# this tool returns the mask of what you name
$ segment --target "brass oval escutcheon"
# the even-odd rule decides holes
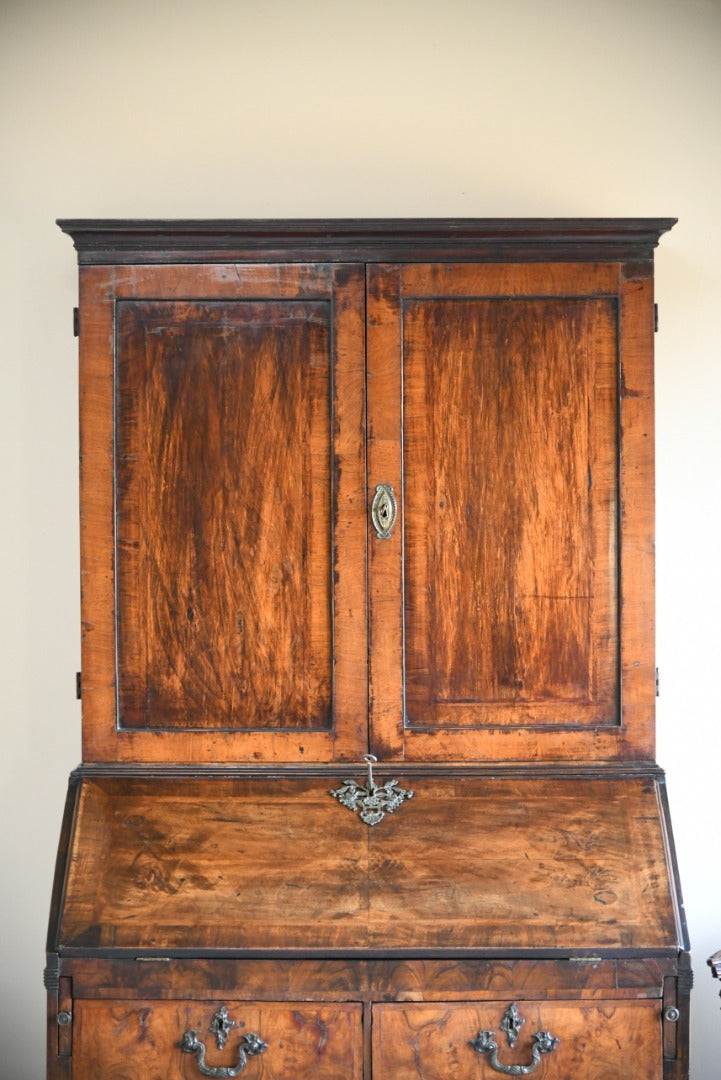
[[[378,539],[388,539],[392,532],[397,516],[397,504],[392,485],[383,483],[376,486],[371,509],[371,517]]]

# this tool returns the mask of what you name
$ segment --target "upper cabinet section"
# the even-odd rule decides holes
[[[82,262],[80,300],[84,758],[90,761],[323,762],[356,760],[370,750],[382,760],[465,762],[644,759],[653,758],[653,247],[671,220],[492,222],[66,222]]]

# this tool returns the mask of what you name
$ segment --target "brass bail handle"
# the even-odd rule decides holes
[[[180,1049],[183,1053],[196,1055],[196,1068],[204,1076],[222,1080],[239,1076],[244,1070],[248,1062],[249,1057],[260,1055],[269,1047],[256,1033],[248,1033],[243,1035],[237,1050],[237,1061],[235,1066],[206,1066],[206,1044],[200,1039],[198,1030],[187,1030],[184,1034],[180,1044]]]
[[[378,762],[378,758],[372,754],[365,754],[363,760],[367,763],[368,776],[367,780],[369,792],[374,792],[377,790],[374,782],[373,771],[373,764]]]
[[[553,1053],[560,1043],[560,1039],[554,1036],[548,1031],[538,1031],[532,1036],[531,1061],[526,1065],[502,1063],[499,1058],[499,1047],[495,1037],[495,1031],[485,1030],[479,1032],[468,1044],[480,1055],[487,1054],[490,1067],[496,1072],[511,1076],[529,1076],[539,1067],[542,1055]],[[519,1013],[517,1004],[513,1002],[506,1010],[500,1024],[501,1029],[506,1035],[509,1046],[513,1047],[517,1040],[521,1027],[526,1021]]]

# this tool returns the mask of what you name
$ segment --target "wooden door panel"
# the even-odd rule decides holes
[[[225,301],[211,302],[122,301],[118,305],[117,388],[116,409],[119,722],[122,727],[175,728],[329,728],[331,723],[331,641],[332,605],[330,560],[331,434],[330,306],[327,302]]]
[[[495,1043],[497,1063],[503,1066],[528,1066],[533,1064],[534,1033],[548,1032],[559,1041],[550,1051],[538,1051],[534,1074],[546,1080],[611,1080],[656,1080],[662,1074],[660,1001],[621,1002],[609,1000],[590,1003],[520,1001],[517,1008],[523,1022],[513,1047],[499,1025],[510,1002],[492,1002],[480,1004],[382,1005],[373,1008],[373,1080],[479,1080],[498,1076],[500,1071],[491,1064],[492,1051],[477,1051],[471,1043],[483,1032]]]
[[[613,300],[496,298],[487,300],[424,300],[406,303],[404,323],[404,419],[405,525],[404,606],[407,725],[610,723],[616,714],[617,650],[615,581],[617,320]]]
[[[398,522],[389,540],[369,536],[370,694],[371,746],[381,759],[432,760],[602,760],[653,756],[653,608],[645,582],[653,575],[652,515],[652,291],[648,268],[621,264],[455,264],[372,267],[368,276],[368,499],[380,483],[392,483],[399,502]]]
[[[88,760],[173,761],[328,760],[359,757],[367,746],[363,270],[359,266],[200,266],[194,267],[85,268],[81,276],[82,516],[84,757]]]
[[[245,1064],[234,1075],[280,1080],[292,1077],[312,1077],[316,1080],[360,1080],[362,1073],[362,1005],[341,1003],[327,1005],[306,1003],[162,1001],[149,999],[128,1001],[76,1001],[74,1011],[73,1078],[83,1080],[186,1080],[200,1075],[198,1054],[181,1050],[185,1032],[194,1032],[205,1047],[204,1064],[205,1069],[238,1069],[243,1036],[255,1035],[267,1045],[259,1052],[246,1053]],[[226,1045],[220,1050],[211,1028],[214,1016],[224,1004],[234,1025],[228,1033]]]

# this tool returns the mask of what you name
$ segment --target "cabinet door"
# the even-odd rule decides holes
[[[370,536],[372,745],[380,757],[459,759],[612,758],[649,752],[653,703],[652,610],[641,599],[640,581],[649,593],[652,572],[651,355],[653,325],[650,281],[619,264],[439,265],[372,268],[369,284],[368,375],[369,499],[381,484],[392,485],[398,505],[398,520],[390,537]],[[620,531],[628,545],[621,560]]]
[[[82,510],[83,572],[83,696],[87,759],[172,760],[186,761],[319,760],[358,756],[366,748],[364,434],[364,283],[362,267],[294,266],[85,268],[81,278]]]

